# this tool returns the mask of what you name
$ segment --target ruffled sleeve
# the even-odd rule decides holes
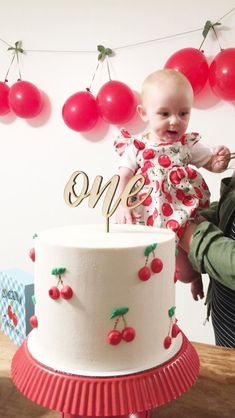
[[[198,168],[203,167],[210,159],[213,153],[211,147],[208,146],[201,141],[201,136],[197,133],[192,132],[194,133],[189,133],[184,136],[183,140],[185,144],[187,144],[189,150],[190,156],[190,164],[194,165]]]
[[[137,139],[130,134],[126,129],[122,128],[117,138],[115,139],[114,144],[115,151],[117,152],[120,157],[119,162],[119,167],[126,167],[130,169],[134,172],[136,171],[138,167],[136,159],[137,156],[139,151],[144,149],[145,148],[145,144],[141,140]]]

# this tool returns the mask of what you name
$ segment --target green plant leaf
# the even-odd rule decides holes
[[[129,308],[127,307],[118,307],[120,308],[116,308],[112,309],[111,316],[110,314],[110,319],[112,319],[118,316],[121,316],[126,314],[129,310]]]

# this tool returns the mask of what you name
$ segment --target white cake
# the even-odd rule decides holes
[[[175,254],[174,234],[170,231],[151,227],[127,225],[111,225],[109,234],[104,231],[104,225],[80,225],[53,229],[39,233],[35,241],[35,296],[36,300],[35,311],[38,325],[29,333],[28,348],[34,358],[45,365],[58,371],[87,376],[109,376],[130,374],[152,368],[165,362],[174,356],[180,349],[182,342],[181,332],[172,336],[172,329],[175,323],[175,288],[174,284]],[[162,270],[155,274],[151,269],[151,261],[156,258],[162,262]],[[61,289],[67,285],[73,290],[68,299],[61,297]],[[146,265],[152,274],[146,281],[139,271]],[[51,298],[48,292],[53,287],[58,289],[58,299]],[[132,337],[124,338],[124,331],[127,327]],[[119,342],[112,339],[116,334],[121,337]]]

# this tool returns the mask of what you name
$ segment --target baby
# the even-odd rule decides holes
[[[184,75],[174,70],[168,69],[163,69],[150,74],[143,83],[141,95],[142,103],[137,106],[137,110],[143,121],[148,123],[149,132],[137,138],[132,137],[126,130],[122,129],[121,134],[114,143],[116,151],[120,154],[119,170],[120,180],[118,193],[121,193],[132,176],[136,174],[142,174],[145,178],[145,184],[138,196],[138,200],[142,200],[152,187],[152,192],[134,212],[130,207],[119,206],[116,213],[116,219],[118,223],[142,223],[146,225],[173,229],[176,235],[177,252],[176,263],[176,278],[184,282],[191,282],[191,292],[195,300],[204,296],[201,276],[193,270],[188,261],[187,255],[180,246],[180,240],[188,223],[197,217],[199,209],[209,206],[210,193],[207,185],[201,174],[190,166],[202,167],[216,173],[222,172],[227,168],[230,152],[226,146],[219,146],[214,149],[202,144],[198,133],[186,133],[190,117],[193,100],[193,91],[191,85]]]

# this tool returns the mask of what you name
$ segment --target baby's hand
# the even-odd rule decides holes
[[[213,172],[215,172],[219,173],[224,171],[228,166],[230,159],[230,151],[226,146],[220,145],[213,150],[212,162],[212,166]]]
[[[116,222],[119,224],[135,224],[137,219],[139,218],[139,215],[134,212],[131,208],[125,207],[121,204],[120,204],[116,211]]]
[[[194,300],[197,301],[198,301],[199,298],[202,299],[204,298],[203,284],[202,280],[201,275],[197,278],[199,279],[194,280],[191,284],[191,292]]]

